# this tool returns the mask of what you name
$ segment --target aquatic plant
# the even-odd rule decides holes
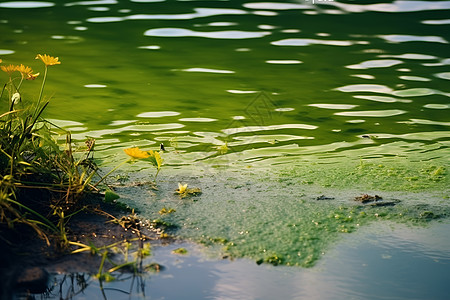
[[[202,193],[201,189],[196,187],[194,188],[188,188],[188,184],[187,183],[185,184],[178,183],[178,187],[175,191],[176,194],[179,194],[180,198],[184,198],[190,196],[194,196],[199,195]]]
[[[103,281],[109,282],[115,280],[114,273],[121,270],[130,271],[136,275],[143,273],[143,271],[153,267],[154,264],[143,266],[143,259],[147,257],[151,254],[151,246],[149,242],[144,243],[145,240],[151,239],[141,232],[141,229],[146,226],[140,218],[133,211],[130,215],[121,217],[119,220],[111,215],[112,221],[125,229],[131,231],[137,235],[137,238],[126,239],[106,245],[98,247],[90,243],[86,244],[79,242],[68,241],[69,245],[77,248],[72,250],[72,254],[87,252],[91,254],[100,256],[101,260],[97,274],[94,275],[99,281],[101,286]],[[106,269],[106,261],[112,267]],[[118,256],[121,261],[116,261]],[[135,246],[137,243],[137,250]]]
[[[155,181],[163,163],[163,159],[161,157],[159,152],[151,150],[147,151],[143,151],[138,147],[133,147],[131,148],[127,148],[123,150],[129,157],[129,159],[125,160],[116,166],[112,169],[105,175],[95,184],[92,186],[95,187],[105,180],[106,178],[122,166],[127,163],[133,163],[137,160],[145,160],[149,162],[158,169],[154,177]]]
[[[184,194],[186,192],[187,188],[188,185],[186,184],[182,185],[184,184],[178,183],[178,189],[175,191],[180,194]]]

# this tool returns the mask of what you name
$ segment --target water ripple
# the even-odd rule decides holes
[[[0,49],[0,55],[7,55],[15,53],[16,52],[12,50]]]
[[[378,57],[383,58],[394,58],[405,59],[420,60],[424,60],[437,59],[437,57],[432,55],[423,54],[411,53],[404,53],[406,54],[396,55],[378,55]]]
[[[397,122],[400,123],[414,124],[431,125],[449,126],[450,126],[450,122],[442,122],[429,120],[423,119],[410,119],[409,121],[401,122]]]
[[[156,112],[146,112],[138,114],[137,117],[146,118],[156,118],[163,117],[176,116],[181,114],[179,112],[171,111],[158,111]]]
[[[189,20],[197,18],[208,17],[220,15],[240,15],[247,14],[247,12],[243,10],[236,9],[216,8],[194,8],[195,13],[177,14],[139,14],[122,17],[98,17],[88,18],[87,21],[95,23],[114,22],[122,21],[127,20]]]
[[[437,95],[444,95],[450,97],[450,93],[446,93],[438,90],[427,88],[413,88],[409,89],[396,91],[393,92],[393,95],[403,97],[409,97],[424,96],[436,94]]]
[[[399,60],[385,59],[383,60],[370,60],[362,62],[358,64],[351,65],[347,65],[346,68],[353,69],[362,69],[377,68],[390,67],[395,65],[402,64],[403,62]]]
[[[98,0],[96,1],[86,1],[72,2],[64,4],[66,6],[70,6],[83,5],[87,6],[92,5],[109,5],[118,4],[118,1],[112,0]]]
[[[259,38],[263,37],[272,33],[268,32],[262,31],[257,32],[245,31],[232,30],[228,31],[221,31],[203,32],[180,28],[158,28],[145,31],[144,36],[170,37],[199,37],[219,39],[238,39]]]
[[[410,12],[422,11],[431,10],[437,10],[450,9],[450,1],[407,1],[397,0],[392,3],[361,4],[352,4],[342,3],[335,1],[323,1],[322,4],[326,4],[335,6],[343,10],[348,12],[359,13],[371,11],[378,12],[389,12],[393,13]]]
[[[411,42],[432,42],[443,43],[448,44],[448,41],[443,38],[439,36],[425,36],[407,35],[403,35],[394,34],[390,35],[379,35],[378,37],[382,38],[388,42],[394,43]]]
[[[443,73],[437,73],[433,75],[436,77],[442,79],[450,80],[450,72],[441,72]]]
[[[310,9],[312,5],[301,4],[289,3],[269,2],[257,2],[253,3],[247,3],[243,4],[244,7],[252,9],[260,9],[277,10],[281,10],[302,9]]]
[[[384,85],[374,84],[351,84],[353,85],[348,85],[336,88],[336,90],[338,90],[344,92],[371,92],[386,93],[391,94],[394,90]]]
[[[56,4],[51,2],[33,1],[10,1],[12,2],[8,2],[0,3],[0,8],[42,8],[51,7],[55,5]]]
[[[320,108],[331,109],[339,110],[340,109],[352,109],[358,106],[359,105],[341,104],[309,104],[308,106],[316,107]]]
[[[304,62],[297,60],[296,60],[267,60],[266,63],[273,64],[300,64]]]
[[[181,71],[190,72],[211,73],[224,74],[232,74],[236,72],[229,70],[212,69],[206,68],[195,67],[195,68],[182,69]]]
[[[236,128],[231,128],[223,129],[222,132],[227,133],[225,134],[231,135],[239,133],[251,132],[266,131],[284,129],[302,129],[313,130],[318,128],[318,126],[311,125],[305,124],[283,124],[279,125],[259,126],[248,126]]]
[[[421,23],[429,25],[445,25],[450,24],[450,19],[444,19],[440,20],[425,20],[421,21]]]
[[[394,110],[384,110],[364,111],[353,111],[339,112],[334,114],[334,115],[343,116],[348,116],[369,117],[389,117],[403,114],[407,112],[407,111],[396,109],[392,109]]]
[[[447,138],[450,136],[450,131],[435,131],[431,132],[419,132],[404,134],[393,134],[377,133],[373,135],[377,137],[377,139],[390,139],[397,138],[395,139],[417,140],[425,140],[429,141],[438,139]]]
[[[385,103],[393,103],[397,102],[406,103],[411,103],[412,101],[413,100],[405,99],[400,99],[392,97],[384,96],[380,96],[362,95],[356,95],[352,97],[359,99],[362,99],[380,102]]]
[[[196,118],[183,118],[179,119],[179,121],[184,122],[212,122],[217,121],[217,119],[209,118],[203,118],[200,117]]]
[[[336,40],[321,40],[317,39],[301,38],[289,38],[271,42],[272,45],[283,46],[306,46],[319,44],[320,45],[344,46],[350,46],[356,44],[367,43],[363,41]]]
[[[417,76],[399,76],[400,79],[404,80],[413,81],[417,81],[426,82],[431,81],[431,79],[423,77]]]

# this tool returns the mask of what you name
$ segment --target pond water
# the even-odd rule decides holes
[[[240,259],[234,261],[205,258],[203,251],[193,244],[177,244],[161,248],[156,246],[150,261],[164,264],[165,270],[156,274],[151,273],[140,277],[125,275],[118,277],[118,281],[104,284],[105,299],[261,299],[443,299],[448,299],[447,285],[450,263],[448,252],[450,245],[447,235],[450,226],[448,222],[425,229],[418,229],[413,232],[407,227],[389,223],[374,227],[369,226],[351,236],[347,236],[344,241],[332,250],[314,269],[300,269],[281,266],[259,265]],[[104,299],[97,280],[85,274],[55,275],[50,286],[49,299],[100,299]],[[189,250],[187,255],[178,255],[170,252],[179,247],[184,247]]]
[[[207,245],[216,258],[225,255],[239,260],[231,262],[205,262],[204,269],[227,268],[231,279],[234,272],[258,273],[266,268],[253,266],[254,261],[319,268],[323,259],[333,266],[326,279],[307,275],[305,280],[334,280],[339,284],[340,272],[363,272],[349,262],[344,266],[330,254],[368,226],[382,227],[387,221],[407,224],[403,231],[413,235],[426,230],[419,227],[449,215],[450,97],[449,17],[450,1],[374,1],[366,2],[319,0],[286,2],[134,0],[126,1],[101,0],[97,1],[1,1],[0,6],[0,56],[4,64],[26,64],[38,71],[41,65],[33,59],[38,52],[58,56],[63,64],[50,68],[45,94],[52,99],[45,117],[71,132],[74,142],[81,145],[87,137],[96,138],[96,157],[105,171],[127,158],[122,149],[133,146],[156,150],[163,144],[167,151],[163,152],[164,165],[158,177],[158,191],[145,186],[129,186],[129,182],[153,180],[155,170],[143,161],[119,170],[117,179],[124,184],[116,189],[123,202],[138,209],[142,216],[151,219],[160,218],[177,226],[171,233]],[[302,277],[302,271],[279,266],[247,284],[262,289],[272,278]],[[362,276],[353,279],[362,289],[354,295],[346,284],[337,287],[344,298],[366,299],[370,289]],[[362,206],[353,198],[365,193],[380,195],[389,206]],[[179,182],[203,189],[201,195],[181,199],[175,192]],[[39,79],[23,86],[24,99],[33,100],[40,86]],[[448,256],[437,246],[434,250],[445,256],[446,262],[423,262],[424,269],[437,265],[448,273]],[[414,243],[406,243],[407,253],[397,262],[413,263]],[[407,298],[405,282],[400,290],[392,287],[393,299]],[[164,207],[177,209],[175,213],[161,216],[157,212]],[[219,299],[222,294],[217,289],[204,296]],[[438,283],[433,290],[439,296],[445,286]],[[378,236],[369,234],[363,239],[382,241]],[[181,264],[180,272],[189,272],[187,265]],[[259,295],[248,295],[247,299],[264,299]],[[300,298],[286,291],[286,298]]]

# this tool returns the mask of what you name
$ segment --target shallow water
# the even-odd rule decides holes
[[[367,227],[343,240],[314,269],[299,269],[280,266],[258,265],[247,260],[218,260],[206,258],[202,250],[197,246],[186,243],[154,248],[150,261],[162,264],[165,268],[162,272],[133,278],[130,274],[119,277],[119,281],[103,284],[106,299],[274,299],[359,299],[447,299],[448,295],[446,287],[449,273],[450,257],[448,253],[449,244],[447,233],[450,228],[448,223],[437,224],[425,229],[412,229],[396,224],[386,223],[381,225]],[[87,285],[76,285],[76,275],[71,282],[69,275],[54,276],[48,298],[55,299],[62,296],[65,300],[78,293],[73,299],[103,299],[97,280],[91,278],[85,274],[79,274],[78,281]],[[170,252],[179,247],[184,247],[189,250],[187,255],[178,255]]]
[[[388,220],[400,223],[424,225],[433,219],[448,216],[450,139],[449,98],[449,1],[404,1],[360,3],[337,1],[272,2],[219,1],[110,1],[65,2],[9,1],[0,3],[0,56],[4,63],[25,63],[37,70],[42,66],[33,59],[37,52],[61,57],[62,65],[51,67],[46,92],[52,99],[46,115],[53,123],[71,131],[73,139],[80,146],[86,137],[96,138],[96,157],[106,170],[127,158],[122,149],[133,146],[156,150],[162,142],[167,150],[163,153],[164,165],[158,177],[158,192],[146,187],[116,187],[122,201],[136,208],[147,218],[161,218],[178,226],[174,234],[213,246],[216,256],[225,255],[311,267],[324,260],[338,261],[328,256],[346,237],[342,232],[351,232],[350,237],[369,224],[383,224]],[[152,181],[155,171],[143,161],[119,170],[117,181]],[[353,198],[364,193],[377,194],[396,205],[376,208],[357,205]],[[183,199],[173,193],[180,181],[202,189],[202,195]],[[38,80],[23,86],[24,100],[31,101],[40,87]],[[249,261],[211,263],[254,272]],[[176,208],[176,213],[160,217],[158,211],[164,207]],[[339,290],[347,297],[352,296],[349,286]],[[402,290],[388,289],[400,297],[408,294]],[[415,227],[404,229],[412,234],[421,230]],[[317,201],[321,194],[334,200]],[[350,270],[353,264],[335,267]],[[264,284],[255,279],[254,285],[261,288]],[[340,275],[335,274],[328,279],[337,281]],[[369,290],[361,277],[362,290]],[[189,272],[183,264],[180,272]]]

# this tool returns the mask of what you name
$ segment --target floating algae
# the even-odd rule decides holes
[[[172,193],[157,192],[156,198],[147,202],[142,212],[147,216],[154,216],[176,226],[169,232],[177,236],[205,244],[215,256],[235,258],[244,257],[259,263],[267,263],[275,265],[313,266],[342,235],[350,233],[369,223],[391,221],[415,225],[424,225],[433,220],[450,216],[450,210],[443,196],[447,191],[413,193],[409,191],[367,191],[367,186],[337,189],[308,183],[301,175],[293,174],[293,169],[281,176],[263,169],[237,173],[228,172],[200,177],[181,178],[187,182],[194,181],[196,185],[202,186],[202,194],[193,199],[180,198]],[[433,175],[439,167],[425,164],[416,166],[423,169],[425,178],[438,186],[447,179],[445,173]],[[175,186],[181,174],[176,176],[163,178],[159,184],[162,190],[170,190],[169,186]],[[377,201],[363,203],[354,199],[367,192],[377,195]],[[154,213],[160,210],[162,205],[176,208],[176,212],[161,216]],[[362,168],[382,168],[372,164],[368,166],[364,163]],[[362,166],[356,163],[348,169],[357,170]],[[434,182],[433,176],[442,176]],[[342,177],[347,175],[341,167]],[[338,171],[328,168],[333,173]],[[387,164],[384,168],[393,167]]]

